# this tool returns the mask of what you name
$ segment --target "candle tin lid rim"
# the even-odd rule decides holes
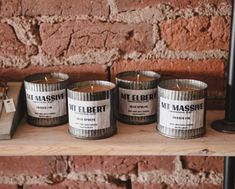
[[[94,94],[100,93],[107,92],[115,89],[116,86],[115,83],[109,81],[99,80],[88,80],[90,81],[86,81],[76,82],[72,84],[67,87],[67,90],[78,94],[92,94],[96,93]],[[78,88],[79,87],[86,86],[89,85],[96,85],[107,86],[112,87],[108,90],[106,90],[95,92],[81,92],[73,90],[74,89]]]
[[[116,75],[116,79],[117,81],[121,81],[129,83],[149,83],[154,82],[160,79],[161,77],[162,76],[158,73],[154,71],[148,70],[145,70],[141,71],[127,71],[121,72]],[[137,74],[139,74],[143,76],[153,77],[152,78],[154,79],[147,81],[133,81],[127,80],[121,77],[126,76],[137,76]]]
[[[199,91],[206,90],[208,88],[208,84],[202,81],[193,79],[167,79],[169,80],[164,80],[160,81],[159,85],[158,83],[158,88],[162,90],[174,91],[176,93],[183,93],[191,91]],[[199,87],[197,88],[196,88],[189,90],[177,90],[171,89],[167,86],[163,86],[161,85],[166,85],[170,82],[174,82],[175,81],[184,82],[184,84],[190,83],[188,82],[194,82],[195,86],[197,84],[197,86],[195,87]],[[185,83],[186,81],[187,83]]]
[[[29,75],[25,77],[24,82],[25,82],[36,85],[55,85],[55,84],[67,82],[69,79],[69,75],[65,73],[59,72],[41,72],[43,73],[38,73]],[[43,79],[43,75],[44,77],[49,75],[53,77],[56,74],[60,75],[64,77],[66,78],[64,78],[54,77],[56,78],[60,80],[60,81],[53,83],[38,83],[32,82],[38,80]],[[41,76],[42,76],[42,78],[37,78]]]

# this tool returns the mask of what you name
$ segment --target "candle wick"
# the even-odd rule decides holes
[[[176,84],[177,89],[180,90],[180,87],[178,81]]]
[[[137,80],[139,83],[140,78],[140,74],[137,74]]]
[[[44,78],[46,82],[47,84],[48,82],[48,80],[46,76]]]
[[[94,87],[95,86],[91,85],[91,92],[94,93]]]

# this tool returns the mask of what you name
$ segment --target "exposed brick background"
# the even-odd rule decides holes
[[[209,85],[209,96],[215,108],[222,102],[225,95],[226,70],[227,66],[229,43],[229,35],[231,16],[231,1],[227,0],[97,0],[90,1],[83,0],[0,0],[0,78],[17,81],[23,81],[24,77],[33,73],[59,71],[70,74],[71,82],[96,79],[106,80],[110,78],[115,82],[115,75],[123,71],[132,70],[154,70],[160,73],[163,78],[192,78],[204,81]],[[195,189],[199,188],[212,189],[222,188],[223,174],[223,157],[156,157],[146,156],[142,157],[76,156],[74,157],[0,157],[0,189],[16,188],[31,189],[73,189],[77,188],[94,189],[108,188],[127,189],[162,189],[185,188]]]

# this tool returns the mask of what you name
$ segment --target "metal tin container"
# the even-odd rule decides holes
[[[130,124],[146,124],[154,122],[157,120],[157,87],[160,76],[158,73],[151,71],[130,71],[126,72],[119,73],[116,77],[116,81],[118,89],[118,119],[122,122]]]
[[[69,76],[66,74],[53,72],[55,73],[42,73],[31,75],[25,78],[24,83],[26,96],[27,108],[27,121],[31,124],[37,126],[47,127],[59,125],[67,123],[68,119],[67,113],[66,96],[66,88],[69,82]]]
[[[206,131],[205,124],[206,109],[207,89],[207,84],[203,82],[195,80],[187,79],[173,79],[171,80],[166,80],[159,83],[158,90],[158,122],[157,129],[161,134],[172,138],[187,139],[199,137],[203,135]]]
[[[107,138],[115,134],[117,131],[115,115],[115,95],[116,89],[115,84],[107,81],[85,81],[83,82],[78,82],[68,87],[68,101],[69,123],[69,131],[72,136],[83,139],[98,139]],[[94,91],[86,90],[80,90],[85,87],[94,88]],[[101,89],[96,91],[95,87],[99,87]]]

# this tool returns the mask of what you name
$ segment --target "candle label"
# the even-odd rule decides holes
[[[121,88],[119,88],[119,113],[124,115],[131,116],[148,116],[156,114],[157,110],[157,89],[137,90],[133,90]]]
[[[69,126],[79,129],[88,130],[96,130],[108,128],[110,127],[110,111],[111,113],[110,104],[110,99],[108,99],[97,101],[81,101],[68,98],[69,121]]]
[[[14,102],[12,98],[10,98],[5,100],[4,101],[4,106],[7,114],[8,113],[15,112],[16,110]]]
[[[159,108],[159,121],[160,125],[173,129],[187,130],[200,128],[203,127],[204,123],[205,100],[203,99],[188,101],[179,101],[167,99],[160,97]]]
[[[62,116],[66,115],[67,111],[66,104],[66,91],[65,89],[53,91],[43,92],[37,91],[33,91],[26,89],[26,95],[27,107],[28,115],[29,115],[36,118],[53,118]]]

